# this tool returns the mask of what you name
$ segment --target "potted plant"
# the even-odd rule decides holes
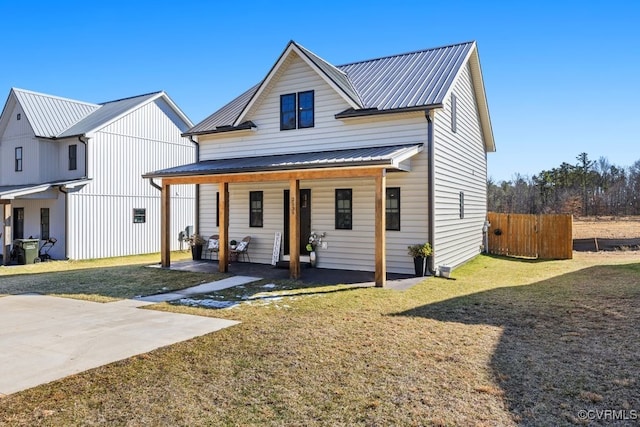
[[[415,274],[417,277],[424,276],[428,273],[427,262],[429,257],[433,254],[433,249],[429,243],[423,243],[421,244],[416,244],[408,246],[408,254],[413,257],[414,261]]]
[[[324,232],[319,234],[314,231],[311,231],[311,234],[308,240],[309,243],[306,245],[306,249],[309,253],[309,257],[311,266],[314,267],[316,266],[317,258],[316,252],[315,250],[317,246],[322,244],[322,239],[327,235]]]
[[[235,240],[231,240],[230,243],[230,248],[233,250],[235,250],[237,246],[237,241]]]
[[[203,246],[206,242],[202,236],[198,234],[192,234],[187,239],[191,248],[192,254],[192,260],[200,260],[202,255]]]

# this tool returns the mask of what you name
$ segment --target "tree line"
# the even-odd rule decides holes
[[[640,215],[640,159],[629,167],[621,167],[610,163],[606,157],[600,157],[597,161],[589,159],[588,153],[580,153],[576,158],[577,162],[573,164],[564,162],[559,166],[550,170],[544,170],[531,177],[516,174],[511,181],[494,182],[491,178],[487,181],[488,193],[488,211],[507,213],[527,213],[531,214],[548,213],[566,213],[578,216],[615,216]]]

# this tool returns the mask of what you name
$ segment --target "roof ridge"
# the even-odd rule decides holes
[[[161,91],[150,92],[148,93],[132,96],[127,97],[110,101],[103,102],[99,104],[98,105],[102,106],[106,104],[118,102],[132,99],[137,98],[163,93],[165,92],[161,90]]]
[[[395,54],[379,57],[358,61],[348,63],[334,66],[339,69],[345,67],[357,64],[361,64],[390,58],[410,55],[420,53],[442,49],[452,48],[450,47],[465,45],[475,43],[475,40],[470,41],[450,44],[436,47],[432,48],[422,49],[401,53]]]
[[[101,105],[94,103],[58,96],[29,90],[12,87],[11,90],[17,92],[34,95],[55,99],[63,101],[67,101],[82,104],[98,107]]]

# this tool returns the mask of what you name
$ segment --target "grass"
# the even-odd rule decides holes
[[[638,281],[640,270],[637,254],[625,253],[613,254],[577,254],[573,260],[540,262],[481,257],[454,271],[455,280],[429,279],[406,291],[346,286],[296,287],[294,281],[278,284],[289,294],[276,304],[241,304],[232,309],[220,310],[161,304],[156,309],[242,320],[240,325],[92,370],[0,399],[0,424],[5,425],[489,425],[562,425],[587,424],[577,416],[581,409],[640,410],[640,388],[638,383],[640,340],[640,288]],[[240,290],[226,290],[221,299],[249,297],[271,292],[261,282]],[[159,275],[148,281],[150,289],[190,275],[157,270]],[[50,289],[45,274],[26,275],[29,290]],[[60,279],[56,294],[101,294],[100,288],[78,292],[78,284],[70,282],[68,291]],[[0,277],[0,292],[12,292],[11,282],[19,275]],[[134,264],[116,275],[138,277]],[[115,292],[122,295],[141,292],[133,284],[129,290]]]

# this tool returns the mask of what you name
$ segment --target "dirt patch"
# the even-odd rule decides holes
[[[640,238],[640,217],[636,216],[632,217],[574,217],[573,224],[573,239],[587,239],[591,238],[614,239],[629,239]]]

